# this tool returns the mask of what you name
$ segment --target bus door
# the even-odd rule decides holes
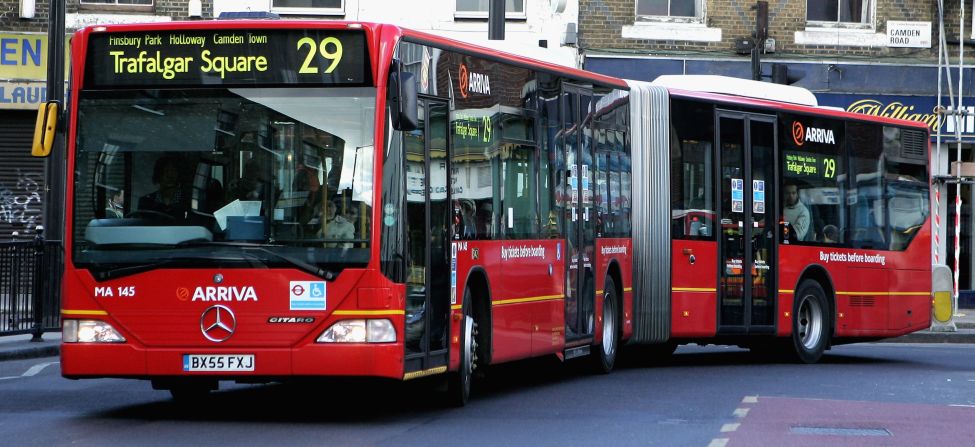
[[[447,368],[447,349],[450,279],[448,228],[450,213],[447,183],[449,177],[448,154],[448,103],[433,99],[421,99],[418,103],[419,129],[407,136],[407,190],[408,266],[405,340],[405,373],[436,373]]]
[[[777,226],[778,217],[775,189],[776,128],[775,117],[723,111],[717,111],[716,126],[719,140],[717,146],[720,169],[718,174],[720,230],[719,241],[719,298],[718,333],[773,333],[776,304]]]
[[[568,85],[563,89],[562,100],[563,136],[562,140],[566,163],[565,202],[567,206],[565,219],[566,241],[566,277],[565,298],[566,342],[571,346],[573,341],[589,340],[593,335],[594,317],[595,284],[593,271],[595,222],[596,218],[594,206],[594,152],[589,117],[592,104],[592,89]]]

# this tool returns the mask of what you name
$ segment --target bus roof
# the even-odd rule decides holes
[[[717,93],[778,101],[815,107],[819,104],[817,98],[807,89],[799,87],[717,75],[661,75],[650,84],[690,91]]]

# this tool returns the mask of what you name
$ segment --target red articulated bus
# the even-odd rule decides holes
[[[371,376],[403,380],[442,374],[456,404],[468,401],[473,370],[534,356],[589,357],[598,371],[610,371],[623,343],[645,344],[666,352],[685,342],[731,343],[763,348],[788,343],[803,361],[814,362],[830,344],[902,334],[928,326],[931,279],[926,129],[912,124],[759,99],[684,91],[569,69],[384,24],[319,21],[214,21],[88,27],[72,39],[72,72],[66,124],[68,169],[66,259],[63,293],[62,372],[68,378],[116,377],[146,379],[177,396],[201,396],[225,380],[254,382],[328,376]],[[51,120],[38,126],[40,137],[54,128]],[[35,152],[44,156],[45,143],[35,140]]]

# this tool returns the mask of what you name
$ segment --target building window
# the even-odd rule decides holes
[[[840,24],[848,23],[857,24],[870,24],[872,4],[871,0],[807,0],[807,20],[815,22],[835,23]]]
[[[488,18],[489,5],[492,0],[456,0],[456,8],[455,17],[464,18]],[[525,5],[525,0],[505,0],[506,19],[522,19],[526,18]]]
[[[278,13],[289,14],[324,15],[344,15],[344,0],[272,0],[272,12]]]
[[[153,7],[154,0],[81,0],[79,8],[85,10],[110,8],[114,10],[132,11],[151,12]]]
[[[701,19],[703,16],[703,3],[699,0],[636,0],[636,15],[639,20],[659,20],[663,18],[682,18]]]

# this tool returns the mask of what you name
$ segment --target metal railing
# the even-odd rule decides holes
[[[31,334],[39,340],[43,332],[60,330],[60,290],[63,267],[63,253],[61,240],[46,240],[39,234],[34,240],[5,242],[0,242],[0,336],[22,334]]]

